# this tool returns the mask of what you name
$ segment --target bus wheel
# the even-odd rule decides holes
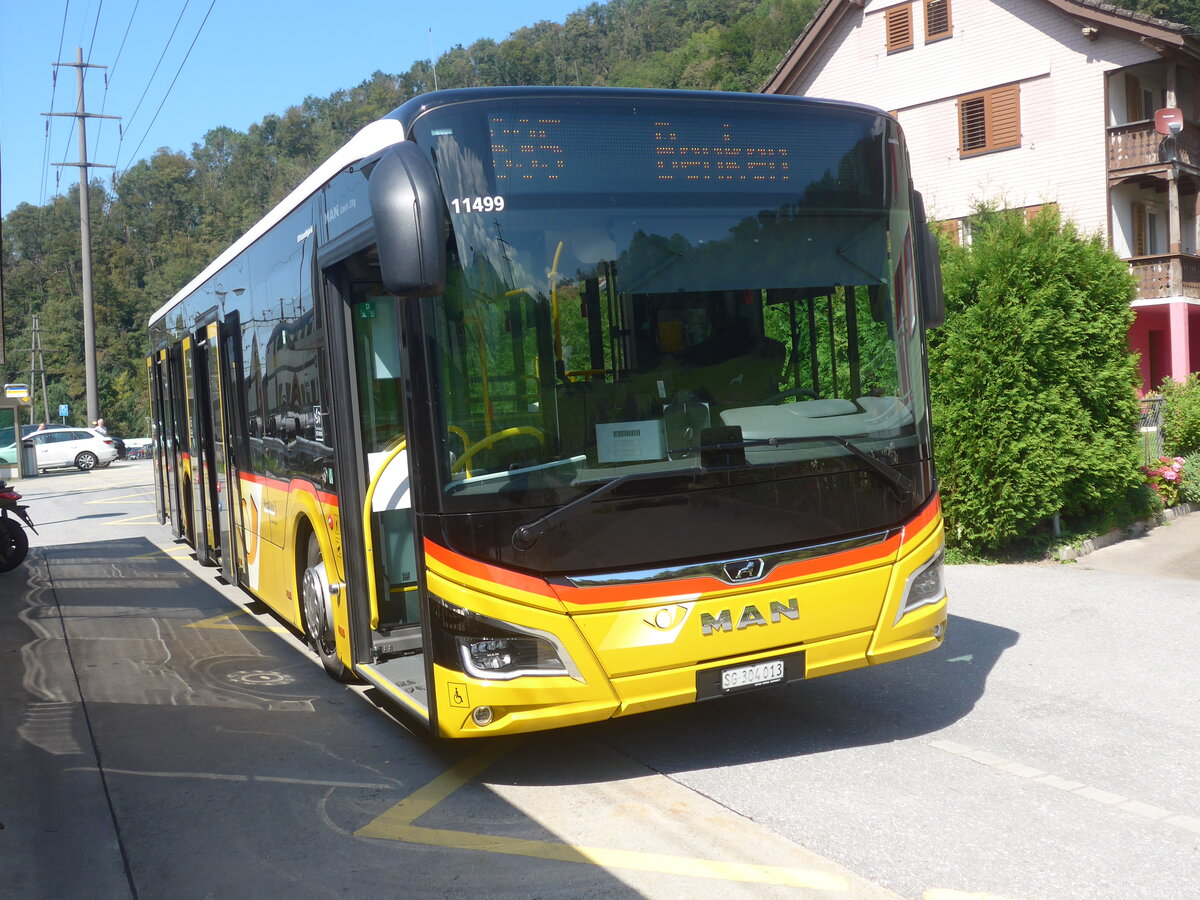
[[[336,679],[345,681],[350,679],[349,670],[337,656],[333,624],[332,599],[325,567],[316,534],[309,534],[306,556],[306,566],[301,579],[301,596],[306,637],[320,659],[327,672]]]

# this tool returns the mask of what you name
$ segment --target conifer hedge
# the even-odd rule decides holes
[[[943,246],[943,270],[948,316],[944,328],[931,332],[930,363],[936,455],[949,545],[970,551],[1000,549],[1045,528],[1052,516],[1090,517],[1123,507],[1140,482],[1136,361],[1127,344],[1134,284],[1127,266],[1096,237],[1082,237],[1049,206],[1028,223],[1022,212],[981,208],[972,219],[970,246]]]

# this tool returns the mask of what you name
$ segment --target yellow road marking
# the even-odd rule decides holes
[[[188,624],[184,627],[247,631],[259,631],[286,634],[290,633],[287,629],[278,626],[258,625],[241,625],[228,621],[236,616],[251,615],[247,610],[238,610],[233,612],[221,614]]]
[[[180,546],[172,548],[158,550],[132,557],[130,559],[145,559],[164,558],[177,559],[184,558],[193,552],[189,546]]]
[[[132,500],[136,502],[149,503],[154,501],[137,499],[147,497],[153,498],[153,492],[149,491],[140,492],[107,499],[85,501],[85,505],[94,505],[115,504],[128,502]]]
[[[156,514],[147,514],[147,515],[127,517],[112,521],[99,523],[107,526],[133,524],[145,522],[151,520],[157,520]]]
[[[499,853],[524,857],[730,881],[773,884],[847,893],[849,885],[846,879],[819,871],[773,866],[727,862],[633,851],[625,851],[422,827],[411,824],[513,749],[517,742],[498,742],[453,767],[357,831],[355,835],[454,849]]]

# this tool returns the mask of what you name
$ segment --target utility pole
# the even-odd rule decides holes
[[[55,62],[55,66],[77,68],[77,110],[73,113],[48,112],[43,115],[73,117],[78,119],[80,161],[76,163],[55,163],[62,166],[78,166],[80,170],[80,186],[79,193],[81,229],[84,344],[87,421],[92,422],[99,418],[94,308],[93,304],[88,175],[89,167],[115,168],[115,166],[88,162],[87,149],[86,122],[88,118],[120,119],[120,117],[95,114],[86,112],[84,84],[85,69],[108,67],[83,63],[82,48],[77,47],[75,63]]]
[[[35,315],[32,318],[32,336],[30,370],[30,383],[31,391],[36,391],[37,377],[40,376],[44,415],[41,421],[48,424],[51,422],[48,407],[48,398],[46,386],[46,378],[41,338],[39,316]],[[30,425],[34,424],[34,419],[36,403],[31,402],[30,409]]]

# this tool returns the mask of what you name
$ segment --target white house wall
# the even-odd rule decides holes
[[[851,14],[831,33],[798,82],[795,93],[863,102],[896,112],[909,142],[915,184],[924,194],[932,218],[958,218],[969,214],[977,200],[998,200],[1015,207],[1054,202],[1084,230],[1106,233],[1107,123],[1111,114],[1105,91],[1105,72],[1160,57],[1131,37],[1103,28],[1095,41],[1084,37],[1080,22],[1042,0],[951,0],[952,37],[925,45],[922,0],[913,1],[914,48],[887,54],[883,11],[898,4],[892,0],[870,0],[860,16]],[[1013,82],[1020,82],[1021,147],[961,159],[958,150],[957,96]]]

